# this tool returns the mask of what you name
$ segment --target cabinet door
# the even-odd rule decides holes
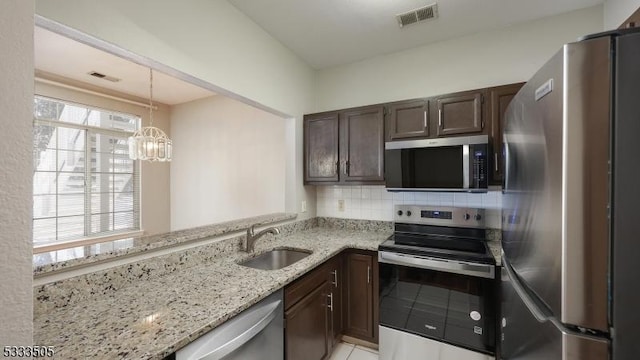
[[[316,182],[338,182],[339,178],[339,120],[338,113],[323,113],[306,116],[304,120],[304,158],[305,174],[304,179],[305,183]]]
[[[497,184],[501,184],[504,177],[504,157],[502,149],[503,147],[503,133],[505,126],[505,111],[512,99],[525,83],[519,83],[491,88],[489,89],[490,103],[491,132],[493,151],[493,170],[492,183]]]
[[[442,136],[471,133],[479,133],[483,132],[484,125],[483,120],[483,96],[482,92],[465,92],[467,93],[453,94],[450,96],[439,97],[437,100],[438,118],[437,136]]]
[[[346,298],[345,305],[346,314],[344,334],[373,342],[375,338],[374,328],[373,277],[373,257],[369,255],[354,253],[348,253],[347,258],[347,269],[345,289],[345,294]]]
[[[380,105],[343,111],[340,115],[342,128],[341,137],[341,154],[343,166],[342,179],[346,182],[356,182],[383,183],[384,179],[384,108]]]
[[[329,261],[328,271],[330,292],[332,304],[330,318],[330,331],[331,347],[333,348],[337,344],[342,333],[343,311],[342,312],[343,292],[343,275],[342,256],[338,255]]]
[[[429,136],[428,117],[428,100],[423,99],[391,104],[388,107],[387,117],[388,119],[388,131],[390,140],[397,140],[409,138],[424,138]]]
[[[285,312],[285,347],[287,360],[320,360],[329,355],[328,322],[329,316],[327,302],[327,294],[328,283],[324,282],[318,287]]]

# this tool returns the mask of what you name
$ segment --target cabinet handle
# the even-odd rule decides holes
[[[427,129],[428,129],[427,118],[427,112],[426,110],[423,112],[424,116],[424,128]]]
[[[439,127],[442,127],[442,109],[439,109],[438,112],[439,123]]]
[[[339,271],[335,270],[331,272],[332,276],[333,274],[334,280],[332,283],[337,289],[338,285],[338,272]]]
[[[497,152],[494,152],[494,164],[495,172],[498,172],[498,156]]]
[[[334,309],[333,308],[333,294],[331,293],[327,295],[327,296],[329,300],[329,304],[327,306],[330,310],[332,313]]]
[[[369,265],[367,268],[367,283],[371,283],[371,268]]]
[[[340,160],[336,161],[336,175],[340,174],[339,173],[340,161],[338,161]]]
[[[346,161],[345,164],[345,175],[349,175],[350,168],[350,164],[349,161]]]

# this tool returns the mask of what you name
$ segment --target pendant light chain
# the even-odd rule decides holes
[[[154,162],[158,161],[161,162],[171,161],[172,157],[172,140],[168,138],[162,130],[153,126],[153,71],[150,67],[149,72],[150,85],[149,88],[149,126],[144,126],[140,129],[135,131],[133,135],[128,139],[129,149],[129,157],[133,160],[144,160]]]
[[[149,100],[149,110],[150,126],[153,127],[153,72],[152,68],[149,69],[150,75],[150,92],[149,90],[150,95]]]

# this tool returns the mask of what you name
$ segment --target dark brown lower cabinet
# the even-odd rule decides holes
[[[377,295],[378,291],[377,287],[378,271],[377,257],[375,252],[350,251],[346,254],[345,285],[343,289],[344,293],[344,334],[350,336],[373,343],[378,343],[378,312]]]
[[[285,346],[286,360],[320,360],[330,354],[342,335],[342,316],[343,258],[340,253],[286,287],[285,292]]]
[[[329,335],[331,348],[335,347],[340,340],[343,329],[343,309],[342,305],[343,301],[343,257],[339,254],[327,262],[328,266],[330,306],[330,318]]]
[[[329,285],[326,281],[313,290],[285,312],[285,319],[286,323],[285,332],[285,343],[286,359],[291,360],[321,360],[328,356],[330,350],[328,340],[328,324],[327,290]]]
[[[349,250],[335,256],[286,287],[284,292],[285,324],[285,352],[287,360],[322,360],[329,356],[343,334],[373,343],[377,343],[377,297],[377,254],[373,252]]]

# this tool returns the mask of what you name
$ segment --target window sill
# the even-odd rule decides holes
[[[84,246],[113,241],[142,236],[145,232],[142,230],[137,230],[135,231],[130,231],[113,233],[108,235],[86,238],[78,240],[73,240],[62,242],[58,242],[50,244],[35,245],[32,253],[37,254],[68,249]]]

